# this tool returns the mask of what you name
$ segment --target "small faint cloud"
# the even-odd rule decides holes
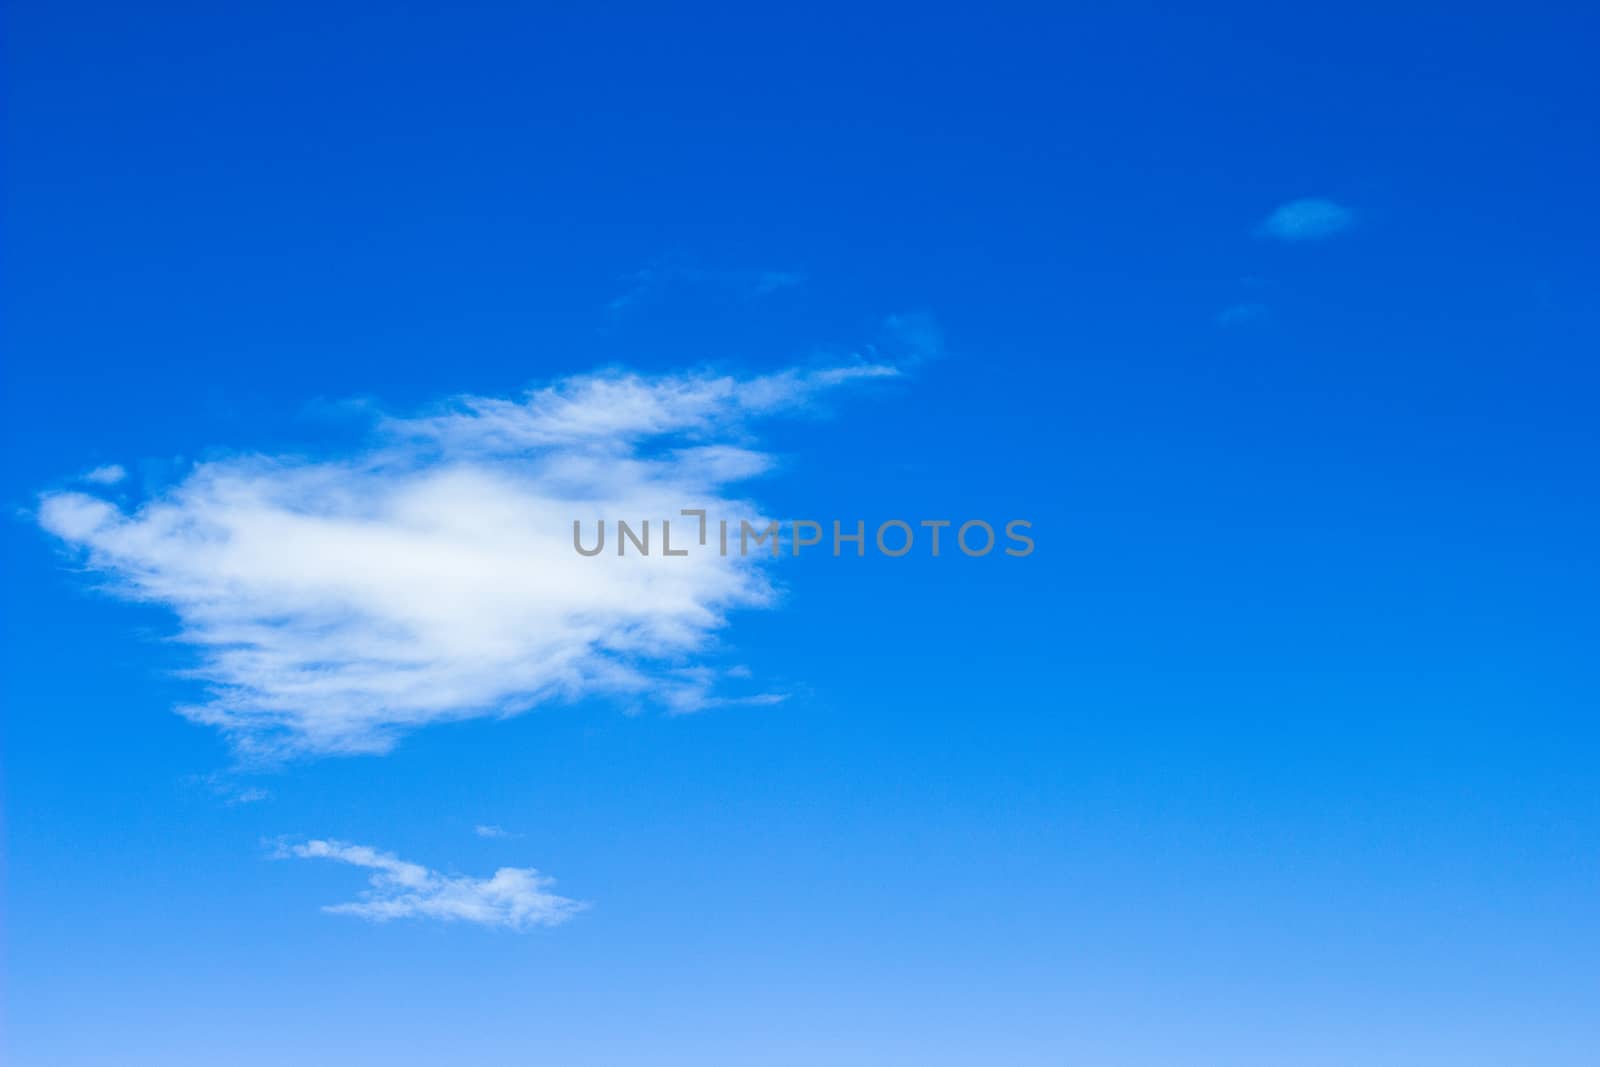
[[[94,484],[107,486],[118,484],[127,478],[127,472],[125,468],[117,464],[109,464],[94,468],[82,475],[82,480]]]
[[[481,838],[494,839],[507,839],[516,836],[498,825],[480,824],[474,827],[475,834]]]
[[[664,260],[623,276],[626,288],[606,304],[607,310],[614,318],[623,315],[642,305],[662,299],[674,291],[691,289],[708,290],[732,295],[740,299],[752,299],[803,285],[808,277],[801,271],[768,270],[762,271],[704,268],[680,261]]]
[[[1291,243],[1318,241],[1330,238],[1349,229],[1356,220],[1352,210],[1331,200],[1320,198],[1302,198],[1285,203],[1272,212],[1257,228],[1258,236]]]
[[[606,304],[606,310],[614,316],[622,314],[641,302],[660,285],[661,271],[656,268],[646,268],[624,277],[629,286]]]
[[[303,405],[300,412],[301,417],[309,421],[332,424],[365,423],[381,415],[379,402],[371,394],[335,398],[324,396],[314,397]]]
[[[760,274],[751,292],[757,296],[766,295],[779,290],[800,286],[808,279],[803,272],[783,271],[769,271]]]
[[[447,922],[463,921],[519,931],[564,923],[588,905],[548,892],[554,880],[531,868],[502,867],[486,878],[444,874],[371,847],[332,840],[312,840],[297,844],[276,842],[272,858],[326,859],[370,870],[369,887],[357,901],[325,906],[322,910],[334,914],[347,914],[379,923],[398,918],[429,918]]]
[[[771,707],[785,702],[790,698],[788,693],[773,693],[769,692],[737,697],[712,697],[709,702],[712,706],[723,707]]]
[[[942,329],[931,315],[920,312],[890,314],[883,321],[886,354],[899,365],[908,365],[941,356],[946,348]]]
[[[273,794],[269,790],[256,786],[243,785],[226,774],[218,773],[211,773],[200,775],[192,775],[183,780],[189,785],[202,787],[230,806],[258,803],[272,799]]]
[[[1241,302],[1225,308],[1215,316],[1216,324],[1225,327],[1240,327],[1260,324],[1269,318],[1269,311],[1266,305],[1256,302]]]

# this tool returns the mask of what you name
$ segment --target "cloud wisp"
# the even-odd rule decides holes
[[[1243,327],[1261,324],[1269,318],[1269,311],[1266,305],[1253,301],[1245,301],[1228,306],[1214,316],[1217,324],[1224,327]]]
[[[89,483],[104,486],[110,486],[118,484],[125,480],[128,472],[121,466],[116,464],[109,464],[94,468],[83,475],[82,480]]]
[[[1305,198],[1288,202],[1280,206],[1258,225],[1256,232],[1259,236],[1288,243],[1304,243],[1325,240],[1348,230],[1354,225],[1355,215],[1352,210],[1331,200],[1320,198]]]
[[[671,259],[665,259],[628,275],[623,279],[628,287],[608,302],[606,309],[614,318],[662,298],[670,292],[692,289],[728,294],[738,299],[754,299],[804,285],[808,279],[803,272],[791,270],[766,270],[762,271],[710,269]]]
[[[356,901],[324,906],[327,913],[350,915],[378,923],[403,918],[421,918],[452,922],[465,922],[520,931],[564,923],[588,905],[548,891],[554,880],[531,868],[501,867],[488,878],[448,875],[368,846],[332,840],[312,840],[301,843],[278,842],[273,853],[274,858],[326,859],[370,870],[369,889]]]
[[[572,522],[670,514],[700,506],[735,520],[760,514],[753,504],[730,496],[729,485],[766,470],[774,460],[752,441],[758,420],[807,408],[826,392],[899,373],[892,363],[860,361],[746,377],[700,373],[656,375],[610,373],[569,377],[515,399],[463,396],[426,415],[382,421],[378,440],[355,455],[318,459],[256,455],[200,464],[170,490],[130,511],[87,491],[44,494],[37,517],[119,595],[167,606],[181,622],[178,637],[198,650],[207,697],[181,712],[226,731],[243,759],[272,760],[294,755],[381,752],[410,730],[438,721],[518,713],[545,701],[606,695],[683,712],[717,704],[762,703],[766,696],[726,697],[714,691],[730,675],[700,662],[733,610],[770,606],[775,593],[759,562],[704,552],[685,557],[580,558],[571,548]]]

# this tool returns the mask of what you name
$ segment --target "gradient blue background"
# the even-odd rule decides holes
[[[930,11],[925,5],[632,11],[571,6],[19,3],[8,19],[4,474],[7,1045],[16,1065],[137,1064],[1592,1064],[1600,1041],[1600,686],[1596,668],[1597,418],[1595,16],[1580,5],[1249,5]],[[629,717],[601,702],[424,731],[386,757],[314,761],[259,779],[271,801],[230,806],[195,779],[229,766],[221,739],[170,712],[192,694],[166,614],[99,596],[27,517],[37,494],[98,463],[124,463],[147,492],[215,449],[322,450],[360,434],[341,400],[368,396],[397,411],[461,391],[508,395],[536,380],[613,363],[664,370],[711,360],[759,369],[861,344],[889,312],[934,315],[949,351],[900,383],[830,403],[832,417],[773,428],[786,467],[753,489],[776,512],[799,516],[1031,518],[1040,550],[1030,559],[817,561],[785,565],[785,607],[737,617],[727,639],[752,672],[800,694],[780,707]],[[264,859],[264,836],[339,836],[449,870],[533,864],[595,907],[565,927],[523,935],[417,922],[373,926],[316,910],[353,895],[360,871]],[[710,272],[803,271],[806,282],[756,299],[686,282],[612,312],[631,272],[662,262]],[[1314,247],[1264,243],[1251,230],[1279,202],[1315,194],[1351,206],[1357,226]],[[1267,318],[1227,329],[1216,316],[1243,301],[1266,305]],[[474,823],[503,825],[521,838],[478,840]]]

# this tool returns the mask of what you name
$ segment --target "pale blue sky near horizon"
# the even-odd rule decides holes
[[[16,2],[6,12],[4,804],[5,1044],[12,1064],[577,1064],[1589,1064],[1600,1041],[1596,425],[1595,14],[1576,5],[1410,6],[939,10],[888,6],[605,12],[547,5],[124,5]],[[714,566],[679,589],[522,552],[538,462],[585,464],[617,507],[691,484],[786,518],[1030,520],[1032,557],[780,558],[765,590]],[[521,404],[529,390],[554,389],[495,424],[419,423],[463,395]],[[394,885],[308,841],[395,856]],[[217,528],[269,550],[217,556],[191,534]],[[283,759],[241,760],[239,745],[266,739]],[[707,487],[724,461],[767,469]],[[501,867],[555,880],[490,887]],[[219,677],[262,706],[216,696]]]

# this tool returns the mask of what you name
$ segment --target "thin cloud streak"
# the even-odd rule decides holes
[[[1242,302],[1225,308],[1215,316],[1217,324],[1224,327],[1241,327],[1255,325],[1265,322],[1269,316],[1269,310],[1266,305],[1258,302]]]
[[[667,259],[634,272],[624,277],[628,287],[607,303],[606,310],[614,317],[623,315],[645,304],[652,303],[674,290],[695,289],[717,291],[742,299],[763,297],[805,284],[808,278],[804,272],[789,270],[713,270]]]
[[[370,870],[369,889],[356,901],[324,906],[324,912],[353,916],[379,923],[404,918],[421,918],[452,922],[464,922],[519,931],[565,923],[589,905],[548,892],[555,881],[532,868],[501,867],[488,878],[448,875],[368,846],[333,840],[311,840],[301,843],[278,842],[272,858],[325,859]]]
[[[1257,227],[1257,234],[1262,237],[1289,243],[1303,243],[1325,240],[1346,231],[1354,225],[1355,215],[1351,209],[1327,199],[1313,197],[1291,201],[1278,207]]]
[[[128,475],[124,467],[116,464],[109,464],[94,468],[82,475],[82,480],[88,483],[105,486],[115,485],[124,481]]]

